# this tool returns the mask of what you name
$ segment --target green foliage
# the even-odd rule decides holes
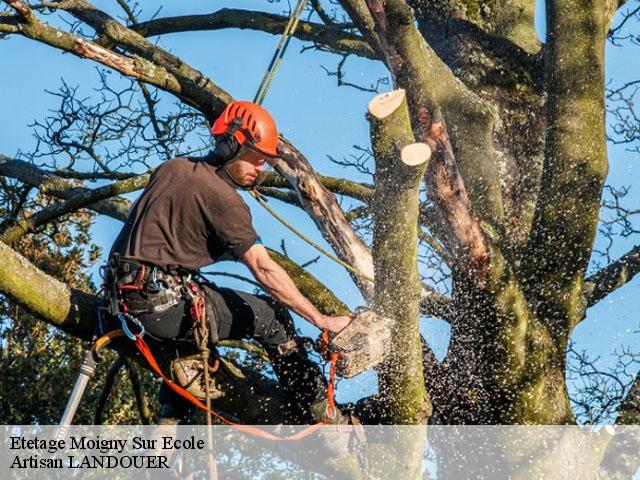
[[[55,424],[59,422],[76,379],[86,344],[40,321],[6,297],[1,296],[0,304],[0,419],[3,424]],[[99,261],[101,254],[100,248],[91,242],[89,230],[92,224],[94,215],[85,211],[80,211],[49,224],[35,233],[21,238],[13,247],[45,272],[70,285],[88,291],[95,291],[96,287],[87,272]],[[103,415],[104,423],[139,423],[140,419],[127,369],[123,368],[119,373]],[[31,199],[19,198],[20,187],[3,182],[0,209],[0,216],[4,219],[2,229],[11,227],[12,213],[17,212],[18,219],[49,204],[49,198],[37,197]],[[106,373],[116,356],[114,352],[106,352],[93,380],[89,384],[74,421],[79,424],[92,424],[96,407],[103,388]],[[154,391],[153,380],[148,374],[139,374],[144,385],[143,391]]]

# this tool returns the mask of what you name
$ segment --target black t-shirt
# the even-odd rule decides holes
[[[252,218],[248,207],[237,191],[216,174],[216,167],[202,159],[177,158],[164,162],[153,174],[148,185],[140,197],[132,206],[127,220],[112,248],[111,253],[118,253],[123,257],[157,265],[167,270],[179,268],[193,270],[209,265],[227,253],[238,259],[255,243],[260,240],[252,225]]]

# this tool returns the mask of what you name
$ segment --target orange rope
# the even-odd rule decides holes
[[[328,405],[326,415],[330,418],[334,418],[336,414],[335,399],[335,385],[336,365],[339,355],[336,351],[330,354],[330,369],[329,382],[327,388]]]
[[[164,383],[175,392],[188,400],[202,410],[208,411],[221,421],[226,424],[246,433],[270,440],[283,441],[290,441],[302,439],[319,429],[322,425],[326,424],[329,418],[335,414],[335,398],[334,400],[335,388],[334,384],[335,378],[335,364],[339,355],[336,353],[331,354],[330,378],[327,389],[328,405],[327,412],[324,418],[321,422],[311,425],[300,431],[290,436],[280,436],[274,435],[252,426],[239,424],[232,422],[214,410],[209,408],[189,392],[181,387],[164,375],[147,344],[140,335],[136,335],[136,339],[135,343],[138,349],[145,358],[154,372],[163,379]]]

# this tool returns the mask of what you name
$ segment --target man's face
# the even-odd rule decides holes
[[[228,162],[224,167],[228,175],[239,185],[246,188],[254,185],[260,173],[264,170],[266,165],[265,156],[262,154],[244,147],[242,147],[234,159]]]

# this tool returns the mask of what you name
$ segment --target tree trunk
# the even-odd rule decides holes
[[[376,274],[375,309],[382,315],[394,321],[390,350],[380,377],[380,392],[387,405],[391,422],[397,424],[423,423],[431,412],[424,385],[421,357],[422,353],[419,329],[420,279],[417,268],[417,249],[419,206],[419,186],[430,156],[430,148],[424,144],[416,144],[411,129],[404,89],[395,91],[377,96],[369,104],[372,144],[376,162],[376,195],[374,203],[375,228],[373,241],[374,263]]]

